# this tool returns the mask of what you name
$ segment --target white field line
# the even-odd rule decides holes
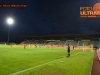
[[[94,58],[95,54],[93,57],[92,65],[91,68],[90,75],[92,74],[91,71],[92,73],[93,62],[94,62]],[[94,53],[95,53],[95,52],[94,51]]]
[[[90,75],[93,73],[91,73],[92,71],[93,63],[94,59],[93,58],[91,70],[90,73]]]
[[[15,73],[9,75],[14,75],[25,72],[26,71],[31,70],[35,68],[37,68],[44,65],[57,61],[65,58],[64,56],[63,58],[59,59],[49,62],[36,66],[23,70]],[[77,53],[71,56],[73,56],[77,55],[84,52],[80,52],[78,53]]]

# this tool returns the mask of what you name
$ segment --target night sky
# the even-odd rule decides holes
[[[26,8],[7,8],[1,7],[0,10],[0,42],[3,41],[7,41],[8,33],[8,27],[6,21],[5,21],[7,17],[11,17],[14,18],[15,22],[10,28],[10,41],[12,42],[16,42],[20,41],[20,36],[34,36],[49,35],[53,35],[70,34],[95,34],[100,33],[100,18],[80,18],[80,7],[83,6],[93,6],[95,4],[100,2],[100,0],[14,0],[2,0],[2,1],[0,0],[0,4],[26,4],[29,6]]]

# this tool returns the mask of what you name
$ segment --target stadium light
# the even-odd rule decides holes
[[[6,19],[8,20],[6,20],[9,27],[8,34],[8,41],[7,41],[9,45],[9,39],[10,29],[10,25],[11,27],[14,23],[14,19],[10,17],[8,18]]]
[[[9,26],[12,25],[13,25],[14,21],[12,18],[7,18],[7,22]]]

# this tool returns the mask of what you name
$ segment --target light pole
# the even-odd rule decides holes
[[[6,19],[8,20],[6,20],[9,27],[8,34],[8,39],[7,43],[9,44],[9,38],[10,30],[10,26],[12,26],[14,22],[14,20],[10,17],[8,18]]]

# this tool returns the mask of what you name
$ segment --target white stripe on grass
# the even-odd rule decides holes
[[[35,68],[37,68],[50,63],[60,60],[65,58],[67,57],[62,57],[64,58],[59,59],[49,62],[39,65],[26,69],[15,73],[9,75],[14,75],[25,72],[31,70]],[[84,52],[80,52],[78,53],[77,53],[73,55],[70,56],[73,56],[77,55]]]

